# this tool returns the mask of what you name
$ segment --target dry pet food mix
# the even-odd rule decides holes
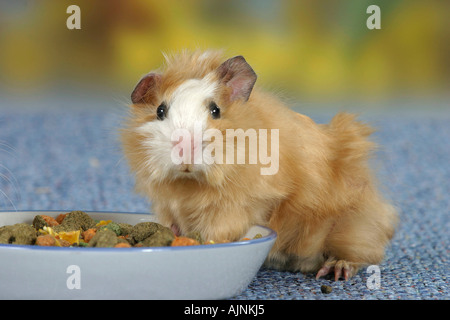
[[[110,220],[96,220],[92,218],[86,213],[82,211],[74,211],[64,214],[59,214],[56,218],[45,215],[36,215],[33,220],[32,225],[25,223],[20,223],[0,227],[0,244],[36,245],[41,246],[76,247],[114,247],[118,248],[137,247],[189,246],[191,245],[212,244],[217,242],[211,241],[204,241],[198,233],[190,234],[186,236],[175,236],[171,229],[154,222],[141,222],[133,226],[125,223],[116,223]],[[255,238],[262,237],[258,233]],[[247,237],[242,240],[250,240]],[[225,240],[220,243],[228,242]]]

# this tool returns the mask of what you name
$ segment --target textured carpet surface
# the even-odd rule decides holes
[[[261,269],[248,288],[233,299],[449,299],[449,276],[450,196],[450,117],[446,113],[442,116],[371,116],[362,119],[375,125],[379,130],[374,136],[375,140],[382,145],[375,163],[386,193],[400,209],[401,222],[384,260],[380,266],[380,288],[370,290],[371,273],[364,269],[349,281],[334,282],[329,278],[315,280],[313,275]],[[133,193],[133,180],[121,155],[116,132],[123,114],[106,110],[77,110],[27,112],[1,109],[0,120],[0,210],[75,210],[138,212],[149,212],[149,202]],[[331,294],[322,294],[320,288],[322,284],[332,286]],[[329,121],[331,115],[315,117],[320,122]]]

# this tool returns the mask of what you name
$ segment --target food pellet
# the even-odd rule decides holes
[[[53,226],[59,225],[59,221],[58,223],[57,220],[52,217],[51,217],[47,215],[41,215],[41,216],[48,225],[52,227]]]
[[[36,245],[43,246],[55,246],[56,244],[56,238],[50,235],[41,235],[37,237],[36,241]]]
[[[59,214],[56,218],[55,220],[60,224],[62,223],[67,214],[67,213],[65,214]]]
[[[131,247],[131,245],[127,243],[121,242],[119,243],[118,243],[113,247],[118,248],[127,248]]]
[[[93,228],[90,228],[82,233],[82,235],[84,242],[89,243],[89,242],[95,235],[97,230]]]
[[[196,240],[191,238],[185,237],[179,236],[181,237],[176,237],[174,241],[173,239],[171,246],[187,246],[196,245],[200,245],[200,243]]]

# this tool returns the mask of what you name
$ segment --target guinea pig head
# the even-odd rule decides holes
[[[232,107],[245,105],[249,99],[257,77],[254,71],[242,56],[237,56],[221,63],[216,54],[186,54],[168,58],[165,70],[148,73],[140,80],[131,94],[132,106],[130,122],[122,135],[125,151],[131,166],[138,176],[149,182],[173,181],[179,179],[194,179],[212,184],[222,184],[226,176],[225,130],[233,126]]]

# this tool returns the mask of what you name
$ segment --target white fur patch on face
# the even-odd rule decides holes
[[[148,150],[147,167],[151,170],[161,179],[167,178],[171,171],[177,164],[173,162],[171,155],[174,146],[173,133],[180,129],[190,133],[194,138],[194,131],[201,128],[202,132],[206,130],[207,120],[210,115],[210,112],[207,104],[208,100],[212,99],[218,86],[217,82],[212,80],[212,73],[201,79],[190,79],[184,82],[174,90],[173,94],[165,101],[168,107],[166,117],[162,120],[155,120],[148,122],[137,128],[138,132],[148,138],[142,143]],[[200,145],[195,147],[201,148]]]
[[[203,130],[205,128],[206,122],[210,112],[205,104],[205,100],[212,99],[217,88],[217,83],[211,80],[211,75],[207,75],[204,79],[190,79],[181,84],[173,93],[171,101],[169,102],[170,108],[168,116],[174,128],[179,128],[191,130],[199,123],[202,123]]]

